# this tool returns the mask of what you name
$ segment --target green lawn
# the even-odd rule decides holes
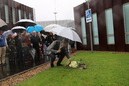
[[[121,53],[103,52],[92,52],[94,53],[89,52],[81,51],[76,54],[77,55],[72,56],[72,59],[78,61],[81,59],[83,59],[83,63],[84,61],[87,65],[87,69],[82,70],[78,69],[74,69],[66,67],[67,66],[62,67],[58,67],[50,68],[50,69],[43,72],[39,74],[38,74],[30,79],[23,82],[16,86],[129,86],[129,53]],[[65,65],[66,61],[65,63],[66,60],[64,60],[63,62]]]

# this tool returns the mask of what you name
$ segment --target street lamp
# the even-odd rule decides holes
[[[55,24],[57,24],[57,17],[56,19],[57,12],[56,11],[54,12],[55,18]]]
[[[84,0],[87,2],[88,8],[89,10],[89,0]]]
[[[91,22],[87,22],[89,23],[90,35],[90,46],[91,44],[90,48],[91,46],[91,52],[93,52],[93,44],[92,33],[91,24],[92,20]],[[89,4],[89,0],[85,0],[87,3],[88,9],[90,9]]]
[[[57,24],[57,18],[56,14],[57,16],[56,5],[56,0],[55,1],[55,9],[54,13],[55,17],[55,24]]]

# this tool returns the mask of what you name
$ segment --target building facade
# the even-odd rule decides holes
[[[90,0],[89,5],[92,11],[92,19],[93,21],[91,22],[92,38],[93,44],[92,42],[93,48],[94,50],[103,51],[129,51],[129,15],[128,17],[129,11],[129,0]],[[78,44],[78,49],[90,50],[91,48],[91,44],[89,23],[86,23],[85,11],[88,9],[88,3],[84,3],[80,5],[74,8],[74,9],[75,27],[83,42],[83,44]]]
[[[18,20],[23,19],[32,19],[33,21],[33,15],[34,17],[33,12],[33,8],[29,7],[25,5],[12,0],[0,0],[0,18],[2,19],[8,24],[9,28],[13,27],[13,26]]]

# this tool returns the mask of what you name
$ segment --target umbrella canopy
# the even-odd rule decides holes
[[[13,34],[12,30],[8,30],[3,33],[7,38],[9,36],[7,35]]]
[[[26,31],[26,28],[21,26],[16,26],[11,29],[13,33],[14,32],[21,33],[24,31]]]
[[[27,32],[31,33],[32,32],[34,31],[39,32],[43,30],[43,27],[41,25],[37,24],[38,25],[32,26],[27,27]]]
[[[1,18],[0,20],[0,27],[2,27],[6,25],[7,25]]]
[[[22,26],[27,28],[29,26],[33,26],[37,24],[32,20],[28,19],[22,19],[20,20],[17,22],[16,22],[15,26]]]
[[[0,21],[0,30],[4,30],[3,31],[8,29],[7,25],[1,18]]]
[[[76,29],[72,27],[67,27],[75,31]]]
[[[51,24],[47,26],[43,29],[47,32],[52,32],[50,31],[54,28],[63,27],[61,25],[55,24]]]
[[[69,28],[65,27],[61,27],[57,28],[54,28],[50,31],[52,32],[59,36],[69,39],[73,41],[76,41],[82,43],[82,42],[78,34],[74,31]]]
[[[40,25],[38,24],[34,26],[37,32],[39,32],[43,30],[44,28]]]

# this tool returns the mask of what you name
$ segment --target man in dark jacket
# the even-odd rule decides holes
[[[39,37],[37,33],[38,32],[32,32],[32,34],[30,38],[31,40],[31,44],[36,51],[36,54],[34,60],[35,60],[35,64],[38,65],[40,64],[40,44],[41,42]]]
[[[65,57],[70,58],[68,54],[67,49],[68,41],[67,43],[64,39],[63,41],[56,40],[54,41],[48,46],[47,51],[49,51],[49,53],[51,60],[51,67],[54,67],[54,62],[56,58],[57,55],[59,59],[58,58],[57,66],[62,66],[61,63],[64,57],[67,56]]]

